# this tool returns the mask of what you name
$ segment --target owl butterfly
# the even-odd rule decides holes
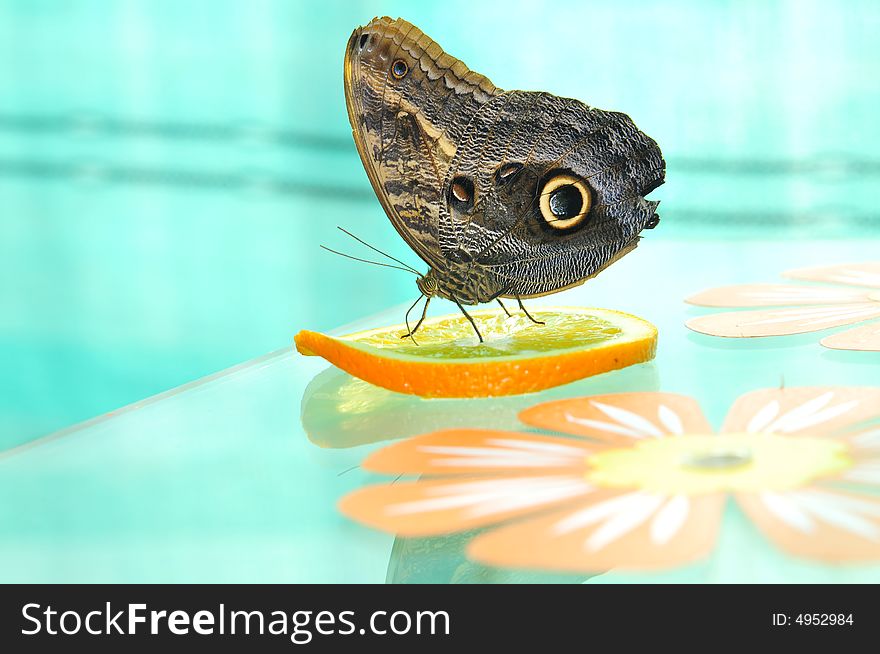
[[[431,298],[437,296],[453,301],[478,330],[463,306],[510,298],[527,314],[521,300],[553,293],[583,283],[636,247],[641,229],[657,226],[656,202],[643,197],[664,182],[665,163],[657,143],[640,131],[626,114],[592,108],[579,101],[542,92],[504,91],[448,54],[421,30],[401,19],[378,18],[352,33],[345,53],[344,84],[347,108],[357,148],[376,194],[399,234],[431,268],[416,281],[425,303],[421,321],[406,335],[411,337],[420,326]]]

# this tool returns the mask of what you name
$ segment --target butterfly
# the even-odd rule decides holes
[[[639,130],[626,114],[593,108],[577,100],[559,97],[546,92],[504,91],[448,53],[422,31],[405,20],[383,17],[353,31],[344,58],[344,90],[354,141],[373,188],[397,232],[430,268],[416,280],[420,294],[410,311],[425,297],[421,320],[403,337],[413,337],[424,319],[432,296],[453,301],[483,338],[464,306],[497,301],[507,313],[501,298],[513,299],[531,320],[521,300],[554,293],[583,283],[635,248],[641,231],[658,225],[657,203],[644,197],[665,181],[665,162],[657,143]]]

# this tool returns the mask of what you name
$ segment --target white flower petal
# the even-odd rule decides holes
[[[500,448],[495,448],[464,446],[426,445],[422,445],[417,448],[423,452],[431,454],[444,454],[456,456],[469,456],[480,455],[504,457],[517,458],[528,458],[529,453],[524,451],[507,450]]]
[[[642,435],[660,437],[664,435],[655,425],[645,418],[635,413],[628,410],[595,401],[589,401],[592,405],[604,413],[609,417],[625,426],[634,429]]]
[[[878,314],[878,308],[876,303],[869,304],[824,306],[816,308],[792,310],[788,309],[775,312],[765,312],[763,317],[753,320],[743,322],[744,325],[754,326],[759,325],[766,325],[791,322],[798,322],[801,326],[810,325],[819,325],[844,320],[855,322],[863,316],[868,317]]]
[[[448,458],[432,458],[429,464],[440,467],[508,467],[512,468],[523,467],[529,468],[562,466],[571,465],[573,460],[582,460],[585,455],[584,449],[551,444],[541,444],[533,443],[537,447],[517,450],[501,448],[462,446],[425,445],[417,447],[421,451],[429,454],[448,455]],[[498,443],[505,443],[515,446],[519,441],[498,439]]]
[[[666,497],[659,495],[649,495],[645,494],[641,501],[614,515],[592,533],[585,543],[586,547],[593,551],[599,550],[629,533],[644,523],[657,509],[663,502]]]
[[[880,485],[880,466],[864,466],[860,465],[853,468],[841,475],[841,478],[850,481]]]
[[[597,522],[643,502],[647,494],[642,492],[632,492],[596,503],[574,512],[562,519],[554,525],[553,532],[558,535],[563,535]]]
[[[769,424],[778,415],[780,408],[779,401],[774,399],[759,410],[748,423],[746,430],[750,433],[754,433],[764,431]]]
[[[876,315],[876,307],[869,306],[864,308],[827,316],[821,316],[804,322],[805,325],[819,325],[834,322],[842,318],[849,318],[854,320],[863,316],[867,317],[870,316],[872,317]]]
[[[797,493],[799,496],[808,495],[812,498],[819,498],[815,501],[822,501],[827,505],[833,505],[845,511],[880,517],[880,503],[866,499],[862,499],[850,496],[813,490],[805,490]]]
[[[813,531],[814,527],[813,521],[807,513],[802,509],[788,496],[771,492],[763,492],[759,494],[759,498],[768,510],[784,523],[793,528],[805,533],[809,533]]]
[[[534,441],[530,441],[498,438],[486,440],[488,443],[502,447],[506,447],[523,450],[544,452],[562,455],[571,455],[580,458],[584,456],[584,450],[580,448],[572,446],[567,446],[555,443],[549,443]]]
[[[429,464],[439,467],[466,467],[481,468],[479,467],[512,469],[521,468],[563,467],[571,465],[571,459],[558,457],[538,457],[513,461],[509,458],[503,457],[457,457],[442,459],[432,459]]]
[[[671,498],[657,513],[651,524],[650,536],[653,543],[659,545],[664,545],[675,536],[685,523],[690,511],[690,501],[686,495],[676,495]]]
[[[683,423],[677,413],[665,405],[661,404],[658,408],[658,417],[663,426],[671,433],[680,435],[684,433]]]
[[[804,268],[783,272],[785,277],[804,280],[849,284],[864,286],[880,287],[880,262],[876,261],[871,262],[851,263]]]
[[[859,404],[859,400],[852,400],[816,413],[810,416],[803,416],[799,419],[791,419],[771,430],[772,431],[790,432],[799,430],[814,426],[823,422],[826,422],[851,410]]]
[[[870,323],[849,329],[827,336],[819,341],[822,345],[831,349],[880,352],[880,323]],[[880,300],[880,292],[875,299]]]
[[[880,528],[875,524],[861,517],[859,513],[877,513],[878,507],[870,503],[861,503],[854,499],[813,491],[804,491],[792,494],[800,506],[827,523],[861,537],[871,540],[880,540]]]
[[[566,412],[565,417],[568,422],[595,429],[601,431],[605,431],[639,439],[644,437],[644,435],[616,424],[597,420],[576,417]]]
[[[880,429],[876,429],[862,433],[852,439],[853,444],[860,449],[875,449],[880,447]]]
[[[828,391],[788,411],[764,429],[767,431],[784,433],[798,430],[828,421],[851,410],[859,404],[859,400],[852,400],[833,407],[825,408],[834,397],[834,391]]]
[[[826,391],[826,392],[811,399],[786,412],[777,422],[790,419],[797,419],[801,416],[811,414],[825,407],[830,403],[834,396],[834,391]]]
[[[489,515],[503,512],[515,507],[532,507],[584,494],[593,488],[582,479],[577,477],[548,476],[540,477],[477,481],[446,485],[433,489],[434,497],[388,505],[385,510],[387,515],[403,515],[469,507],[471,515]]]

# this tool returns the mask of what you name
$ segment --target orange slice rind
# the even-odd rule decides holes
[[[651,323],[630,314],[599,308],[555,307],[538,309],[530,313],[544,325],[533,323],[520,312],[509,317],[502,312],[490,309],[470,312],[486,342],[480,343],[467,319],[460,314],[428,318],[416,334],[417,344],[400,336],[408,331],[404,325],[377,328],[339,337],[305,330],[295,336],[296,349],[302,354],[320,356],[353,376],[393,391],[436,398],[488,397],[535,392],[652,359],[656,350],[657,330]]]

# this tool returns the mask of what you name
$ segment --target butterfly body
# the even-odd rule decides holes
[[[640,230],[657,225],[656,203],[643,197],[665,181],[665,164],[659,147],[624,114],[593,108],[579,101],[542,92],[505,91],[442,50],[434,41],[407,21],[379,18],[352,33],[345,56],[345,87],[347,107],[355,142],[376,194],[397,231],[431,269],[417,282],[423,295],[438,296],[466,305],[506,298],[534,298],[585,282],[637,245]]]

